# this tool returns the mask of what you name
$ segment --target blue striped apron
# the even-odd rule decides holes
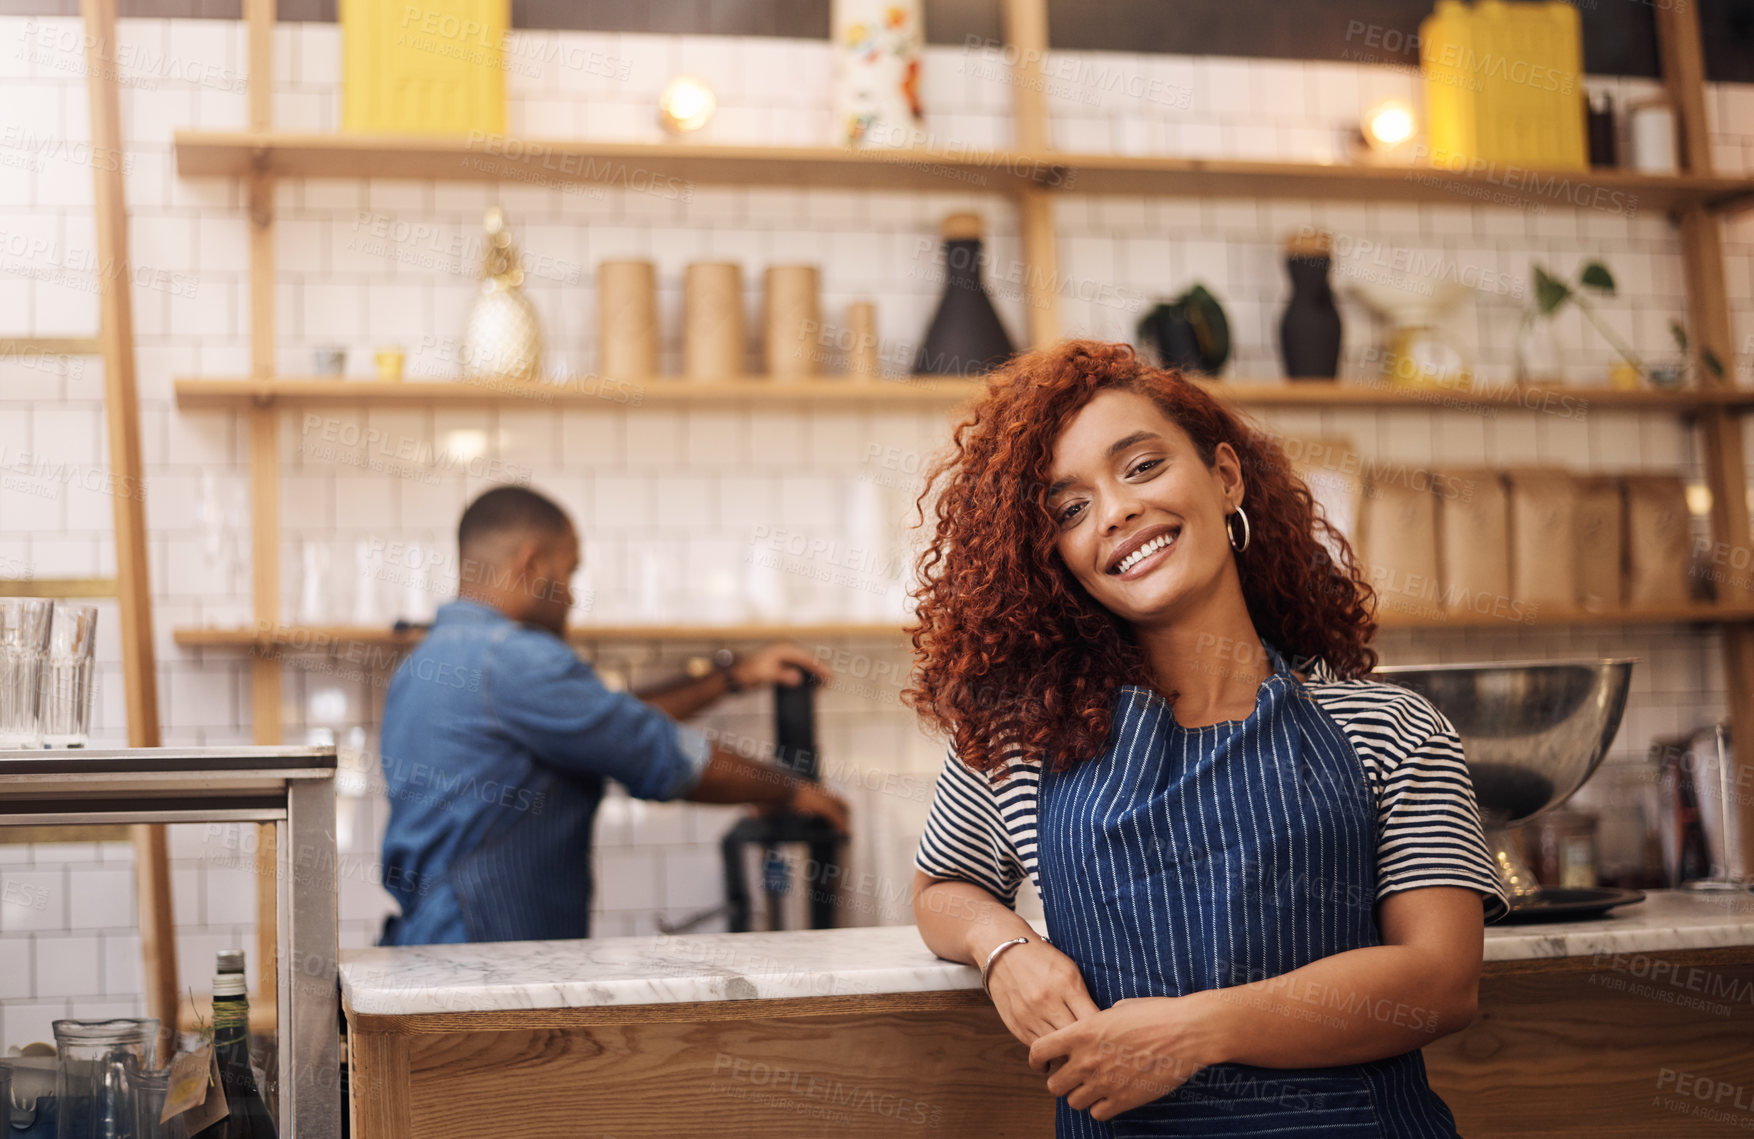
[[[1078,964],[1098,1008],[1134,997],[1175,996],[1275,977],[1332,954],[1380,944],[1374,918],[1376,813],[1363,768],[1338,726],[1305,694],[1275,647],[1265,645],[1274,672],[1259,689],[1249,718],[1189,729],[1179,726],[1166,699],[1140,686],[1122,688],[1107,751],[1064,772],[1042,771],[1039,794],[1039,879],[1050,938]],[[1453,1116],[1427,1084],[1422,1056],[1416,1051],[1364,1065],[1288,1070],[1225,1063],[1204,1069],[1174,1092],[1104,1124],[1058,1100],[1057,1135],[1062,1139],[1204,1136],[1272,1136],[1282,1139],[1456,1136]],[[1311,1016],[1346,1013],[1348,1009],[1311,1004]]]

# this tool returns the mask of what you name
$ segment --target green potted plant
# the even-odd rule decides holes
[[[1568,304],[1575,305],[1581,314],[1615,350],[1632,370],[1641,377],[1646,374],[1644,364],[1619,335],[1603,321],[1590,301],[1590,295],[1612,297],[1616,295],[1616,284],[1610,271],[1597,260],[1582,264],[1576,282],[1558,278],[1538,263],[1532,265],[1533,303],[1523,314],[1517,340],[1517,379],[1520,384],[1540,377],[1532,376],[1529,364],[1530,341],[1540,321],[1556,319]]]
[[[1532,266],[1533,306],[1524,312],[1517,341],[1518,383],[1531,380],[1529,340],[1539,320],[1552,320],[1571,303],[1613,348],[1635,375],[1658,388],[1680,388],[1699,365],[1721,379],[1724,366],[1709,348],[1700,352],[1697,361],[1689,359],[1689,339],[1681,322],[1670,320],[1670,332],[1681,355],[1681,363],[1648,366],[1602,318],[1590,301],[1590,296],[1615,297],[1616,285],[1610,270],[1598,260],[1583,263],[1575,282],[1558,278],[1538,263]]]
[[[1162,366],[1179,368],[1184,372],[1217,377],[1231,353],[1230,329],[1226,315],[1218,300],[1202,285],[1195,284],[1172,301],[1159,303],[1139,320],[1136,331],[1139,341],[1154,350]]]
[[[1653,366],[1646,375],[1653,386],[1673,389],[1684,387],[1697,368],[1702,368],[1720,382],[1724,377],[1724,366],[1716,353],[1709,348],[1701,348],[1695,358],[1690,352],[1690,341],[1685,327],[1678,320],[1671,320],[1669,326],[1671,336],[1681,357],[1681,363]]]

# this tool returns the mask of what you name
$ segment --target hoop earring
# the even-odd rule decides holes
[[[1240,505],[1231,517],[1237,517],[1241,519],[1242,525],[1242,540],[1240,544],[1236,540],[1235,533],[1230,523],[1230,517],[1226,518],[1225,522],[1228,538],[1234,550],[1239,553],[1247,549],[1251,539],[1251,531],[1248,517]]]

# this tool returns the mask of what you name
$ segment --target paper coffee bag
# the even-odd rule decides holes
[[[1623,521],[1624,501],[1619,480],[1613,476],[1591,475],[1576,478],[1575,538],[1576,542],[1576,603],[1583,609],[1594,612],[1612,611],[1622,607],[1624,532]]]
[[[1508,542],[1507,493],[1500,473],[1487,469],[1450,469],[1433,475],[1439,521],[1438,540],[1443,606],[1449,613],[1509,614],[1507,604],[1511,590]]]
[[[1510,540],[1511,592],[1514,598],[1529,604],[1565,609],[1574,608],[1576,591],[1575,482],[1568,471],[1548,468],[1515,469],[1506,475]]]
[[[1428,474],[1408,478],[1405,468],[1388,467],[1371,471],[1365,485],[1356,546],[1368,583],[1376,590],[1379,615],[1427,617],[1440,613],[1435,500]]]
[[[1691,523],[1684,482],[1679,475],[1640,474],[1624,476],[1626,545],[1625,603],[1628,607],[1688,604],[1690,599],[1689,582]]]

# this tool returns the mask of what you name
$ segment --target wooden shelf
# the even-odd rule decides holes
[[[757,378],[704,382],[665,378],[641,382],[579,381],[570,384],[344,380],[291,377],[261,380],[240,378],[176,379],[177,404],[184,409],[353,404],[376,405],[514,405],[525,403],[553,406],[617,408],[747,405],[754,406],[807,406],[860,404],[948,407],[970,398],[981,390],[981,380],[950,377],[920,377],[890,381],[853,380],[841,376],[791,382]],[[1676,391],[1632,390],[1554,385],[1520,387],[1508,384],[1458,390],[1401,387],[1380,382],[1260,381],[1238,379],[1199,382],[1215,395],[1239,406],[1299,408],[1428,408],[1434,410],[1518,409],[1577,417],[1594,410],[1628,410],[1690,415],[1710,408],[1754,408],[1754,388],[1732,387]]]
[[[1754,606],[1687,605],[1601,613],[1539,609],[1531,622],[1487,614],[1395,611],[1384,610],[1379,617],[1383,630],[1502,629],[1629,625],[1718,624],[1754,621]],[[567,639],[583,643],[762,642],[776,640],[860,639],[865,640],[905,639],[900,624],[841,622],[805,624],[572,625]],[[222,628],[179,628],[174,631],[175,644],[185,647],[252,649],[280,648],[293,652],[342,652],[354,646],[406,648],[421,640],[420,631],[396,632],[384,626],[286,626],[263,629],[244,627]]]
[[[60,355],[65,356],[96,356],[102,354],[101,341],[95,337],[0,337],[0,356]]]
[[[115,599],[119,593],[116,578],[0,578],[0,595],[58,599]]]
[[[1436,204],[1506,206],[1544,205],[1553,210],[1602,209],[1624,214],[1699,205],[1722,209],[1745,204],[1754,196],[1754,178],[1649,174],[1629,170],[1539,171],[1509,166],[1476,174],[1456,173],[1438,167],[1262,162],[1097,154],[1055,153],[1055,160],[1067,167],[1068,191],[1103,194],[1426,202]]]
[[[1051,187],[1066,178],[1056,159],[1041,165],[1021,154],[994,151],[864,150],[827,146],[722,145],[693,142],[623,143],[489,136],[445,138],[321,133],[183,131],[175,134],[177,170],[181,177],[239,176],[262,170],[279,176],[509,182],[555,186],[592,184],[684,199],[693,184],[958,192],[1015,190],[1033,186]]]
[[[1536,607],[1532,620],[1521,621],[1500,615],[1391,608],[1379,600],[1379,626],[1385,630],[1405,630],[1554,628],[1629,625],[1735,624],[1754,621],[1754,605],[1730,605],[1694,604],[1599,612],[1564,610],[1549,606]]]
[[[929,151],[709,144],[693,142],[619,143],[489,136],[447,138],[260,131],[181,132],[174,135],[178,174],[183,177],[240,176],[259,171],[285,176],[525,182],[546,185],[593,184],[682,197],[690,184],[1005,192],[1032,188],[1072,193],[1349,200],[1399,200],[1466,205],[1545,205],[1554,209],[1604,208],[1624,213],[1702,205],[1721,209],[1740,208],[1754,201],[1754,178],[1647,174],[1634,171],[1533,171],[1515,167],[1472,174],[1427,167],[1395,167],[1075,153],[1029,149]]]
[[[900,624],[837,622],[833,623],[778,624],[768,623],[643,625],[573,625],[568,628],[568,639],[575,642],[663,643],[676,642],[737,642],[821,639],[900,639],[903,635]],[[398,632],[384,626],[282,626],[263,629],[252,627],[175,629],[173,636],[178,646],[253,649],[281,648],[295,652],[331,652],[355,646],[411,647],[425,635],[417,630]]]
[[[873,404],[900,406],[948,406],[968,398],[980,389],[979,380],[931,376],[891,381],[856,380],[843,377],[782,381],[758,378],[718,381],[693,381],[677,378],[625,382],[584,380],[568,384],[455,381],[383,381],[304,378],[248,379],[242,378],[178,379],[174,382],[178,406],[185,409],[352,404],[385,405],[519,405],[615,408],[745,405],[763,406]]]
[[[1754,407],[1754,388],[1733,387],[1671,391],[1651,389],[1625,390],[1555,384],[1532,385],[1484,384],[1471,389],[1449,389],[1400,386],[1381,381],[1270,381],[1222,380],[1200,382],[1211,393],[1239,406],[1298,408],[1419,408],[1474,411],[1485,409],[1538,412],[1575,417],[1597,410],[1649,411],[1682,415],[1695,414],[1710,408]]]

